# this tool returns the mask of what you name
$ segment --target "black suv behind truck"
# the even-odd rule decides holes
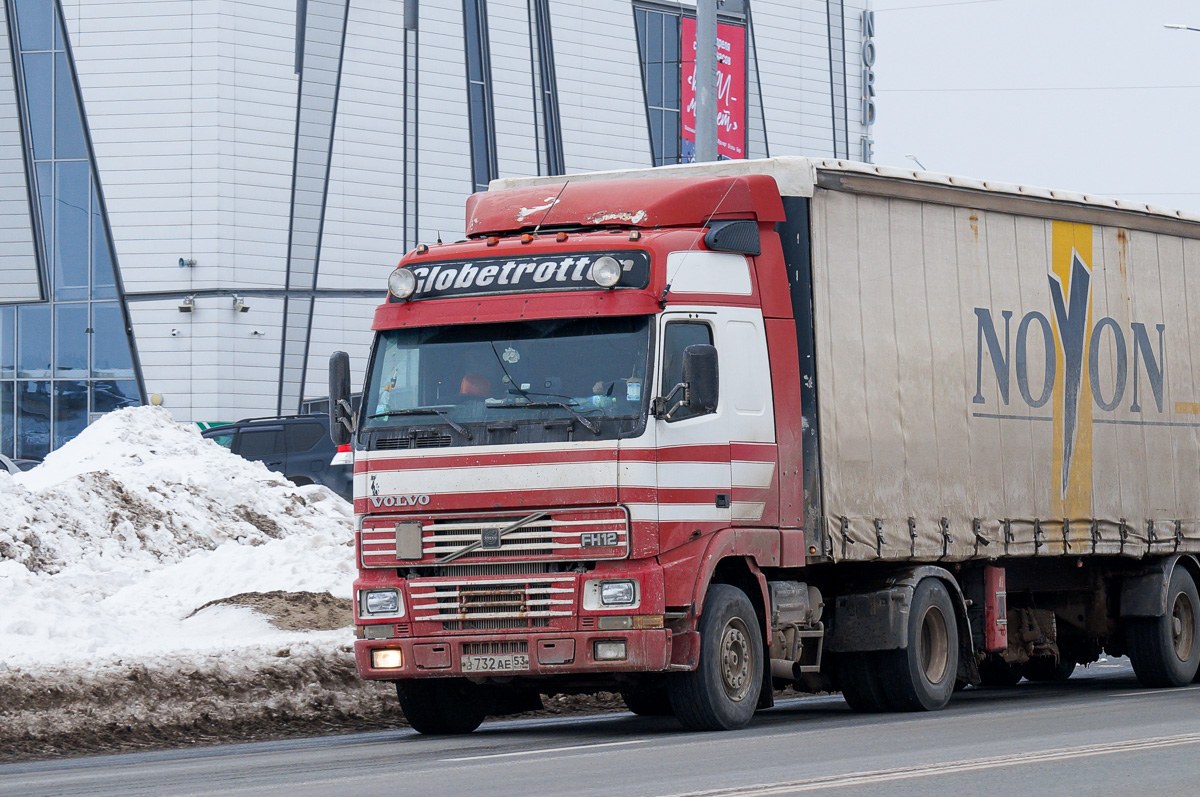
[[[249,460],[261,462],[269,468],[280,473],[297,485],[318,483],[326,486],[346,500],[352,500],[352,464],[331,464],[337,450],[329,435],[328,417],[324,415],[296,415],[247,419],[205,430],[202,435]]]

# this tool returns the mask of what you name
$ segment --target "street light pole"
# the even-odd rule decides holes
[[[716,54],[717,38],[717,0],[697,0],[696,48],[694,77],[696,104],[695,112],[696,146],[696,162],[716,161],[718,157],[717,130],[717,58]]]

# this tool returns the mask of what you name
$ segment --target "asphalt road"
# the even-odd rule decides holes
[[[932,714],[854,715],[837,696],[794,698],[758,715],[749,728],[735,733],[685,734],[673,720],[637,718],[629,714],[486,723],[473,735],[454,738],[421,737],[408,730],[210,748],[106,756],[0,767],[0,795],[290,795],[432,795],[459,796],[572,794],[609,796],[668,795],[743,797],[813,793],[843,797],[958,794],[1073,795],[1095,794],[1190,795],[1200,789],[1200,684],[1174,691],[1141,689],[1124,659],[1080,669],[1065,685],[1022,684],[1006,690],[965,690],[944,711]]]

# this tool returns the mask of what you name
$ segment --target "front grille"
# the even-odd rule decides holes
[[[420,580],[411,582],[412,616],[413,621],[431,621],[469,623],[485,621],[518,621],[527,624],[534,620],[571,616],[575,600],[575,576],[562,576],[526,581],[499,579],[456,580]]]
[[[445,566],[445,574],[456,577],[544,574],[550,572],[550,563],[545,562],[523,563],[516,562],[501,564],[486,564],[450,565]]]
[[[529,619],[499,619],[464,621],[442,621],[442,627],[444,631],[481,631],[544,628],[548,627],[550,622],[548,618],[533,618]]]
[[[374,449],[381,450],[420,449],[431,448],[450,447],[452,443],[452,437],[448,435],[428,435],[424,436],[396,438],[381,438],[374,441]]]
[[[629,550],[629,519],[622,506],[590,510],[546,511],[544,516],[529,521],[526,525],[510,530],[497,540],[495,535],[523,519],[522,515],[482,516],[473,514],[420,517],[370,516],[364,519],[361,541],[363,566],[370,568],[436,564],[440,558],[459,553],[471,545],[475,548],[453,560],[456,565],[499,560],[536,558],[566,560],[599,560],[623,558]],[[401,559],[397,556],[402,523],[421,523],[421,560]],[[486,549],[481,546],[486,532],[491,534],[491,543],[500,546]]]
[[[467,643],[463,644],[463,655],[489,655],[522,654],[528,653],[528,641],[514,641],[512,642],[501,642]]]

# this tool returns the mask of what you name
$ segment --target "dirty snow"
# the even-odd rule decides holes
[[[249,462],[202,438],[194,427],[179,426],[163,409],[140,406],[106,415],[32,471],[14,476],[0,475],[0,671],[112,661],[199,661],[243,647],[250,658],[267,658],[282,644],[301,641],[334,650],[351,642],[350,628],[315,632],[284,631],[271,624],[268,617],[244,606],[207,603],[240,594],[275,591],[325,593],[348,600],[354,575],[350,505],[321,486],[296,487],[258,463]]]

